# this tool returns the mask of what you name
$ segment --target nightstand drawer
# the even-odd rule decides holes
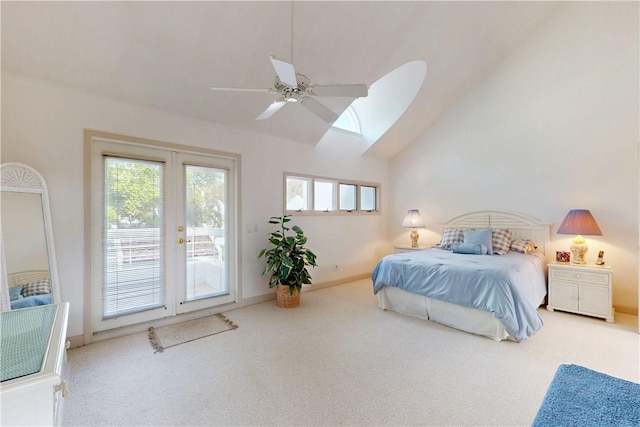
[[[566,270],[552,268],[550,271],[550,279],[554,280],[558,279],[563,280],[577,281],[583,283],[590,283],[602,285],[609,285],[610,274],[606,273],[593,272],[589,271],[576,271],[576,269]]]

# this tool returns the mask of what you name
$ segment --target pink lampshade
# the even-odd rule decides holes
[[[556,234],[587,235],[597,235],[601,237],[602,233],[597,223],[589,210],[581,209],[570,210],[558,230]]]

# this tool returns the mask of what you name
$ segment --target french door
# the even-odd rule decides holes
[[[234,158],[181,151],[174,148],[128,144],[95,138],[92,142],[92,332],[103,331],[228,303],[236,301],[236,162]]]

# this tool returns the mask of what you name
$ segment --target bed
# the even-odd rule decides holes
[[[48,270],[31,270],[8,274],[7,279],[9,289],[11,310],[49,304],[53,304],[53,297],[51,289],[50,274]]]
[[[411,316],[427,319],[464,331],[488,337],[498,341],[507,339],[518,342],[526,340],[542,327],[543,323],[536,309],[544,302],[546,294],[546,267],[550,249],[550,226],[524,214],[505,211],[478,211],[457,216],[444,224],[443,237],[438,246],[422,251],[413,251],[389,255],[379,261],[372,272],[374,292],[379,296],[379,308]],[[493,230],[494,244],[496,235],[502,233],[499,247],[501,255],[482,255],[453,253],[452,246],[465,242],[459,240],[465,231],[470,235],[477,232],[471,230]]]

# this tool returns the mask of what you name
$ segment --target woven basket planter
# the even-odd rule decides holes
[[[276,287],[276,302],[279,307],[286,308],[294,308],[299,306],[300,300],[300,291],[295,288],[292,295],[290,292],[289,286],[277,284]]]

